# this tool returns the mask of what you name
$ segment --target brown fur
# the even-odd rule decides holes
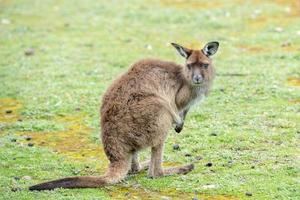
[[[182,66],[172,62],[150,59],[141,60],[136,63],[123,75],[111,85],[104,95],[101,110],[101,136],[104,150],[110,162],[109,170],[104,176],[96,177],[73,177],[61,179],[40,184],[30,187],[30,190],[37,190],[52,189],[60,187],[69,188],[100,187],[104,185],[116,183],[123,179],[129,173],[135,173],[149,166],[149,177],[157,177],[176,173],[179,174],[185,174],[193,169],[193,165],[189,165],[165,169],[161,168],[164,142],[173,124],[182,128],[184,118],[190,106],[196,101],[207,95],[214,75],[214,71],[210,58],[205,55],[202,51],[185,49],[189,54],[186,65]],[[152,150],[150,163],[141,166],[138,162],[138,151],[149,147]],[[201,73],[205,81],[200,85],[194,85],[191,80],[194,72]],[[203,63],[209,63],[208,68],[202,67]]]

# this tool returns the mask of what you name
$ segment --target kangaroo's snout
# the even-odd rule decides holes
[[[196,84],[201,84],[203,81],[203,76],[200,74],[196,75],[194,75],[193,78],[193,83]]]

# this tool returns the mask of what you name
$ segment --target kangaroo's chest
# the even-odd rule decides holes
[[[205,98],[206,96],[205,97],[205,92],[203,90],[199,89],[197,92],[196,90],[194,95],[190,97],[189,101],[187,101],[186,105],[185,105],[183,110],[189,109],[190,108],[201,103]]]
[[[186,106],[188,108],[192,107],[193,106],[200,104],[205,98],[206,97],[204,93],[199,93],[198,95],[190,100]]]

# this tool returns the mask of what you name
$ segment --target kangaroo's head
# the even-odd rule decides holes
[[[218,42],[209,42],[200,50],[195,50],[183,47],[183,46],[173,43],[171,43],[176,49],[182,57],[183,56],[186,60],[185,65],[183,71],[185,73],[183,73],[188,82],[189,82],[194,86],[199,86],[203,85],[207,83],[212,79],[214,74],[214,70],[212,64],[211,56],[215,54],[218,50],[219,44]]]

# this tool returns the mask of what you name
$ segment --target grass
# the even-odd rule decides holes
[[[300,109],[299,105],[300,97],[299,83],[300,75],[300,6],[298,1],[277,0],[251,1],[227,0],[205,1],[168,1],[103,1],[99,2],[90,0],[77,2],[71,1],[46,0],[14,1],[0,0],[0,112],[0,199],[187,199],[195,197],[201,199],[299,199],[299,158]],[[172,130],[166,144],[164,159],[167,165],[175,165],[194,162],[199,155],[203,158],[196,163],[196,169],[188,175],[166,177],[149,181],[145,173],[130,177],[120,184],[99,189],[58,190],[43,192],[28,192],[27,187],[36,183],[61,177],[79,175],[98,175],[104,173],[107,163],[99,142],[99,108],[101,96],[112,81],[138,59],[146,57],[152,57],[175,61],[179,63],[184,62],[168,43],[175,42],[189,47],[198,48],[210,40],[218,40],[221,44],[219,52],[214,57],[217,73],[213,89],[206,101],[189,113],[183,132],[177,135]],[[26,56],[24,52],[30,48],[34,49],[34,54]],[[180,150],[176,151],[172,149],[172,144],[180,144]],[[150,156],[147,151],[142,153],[142,159],[146,159]],[[209,162],[213,163],[211,167],[205,166]],[[186,157],[186,152],[192,156]]]

